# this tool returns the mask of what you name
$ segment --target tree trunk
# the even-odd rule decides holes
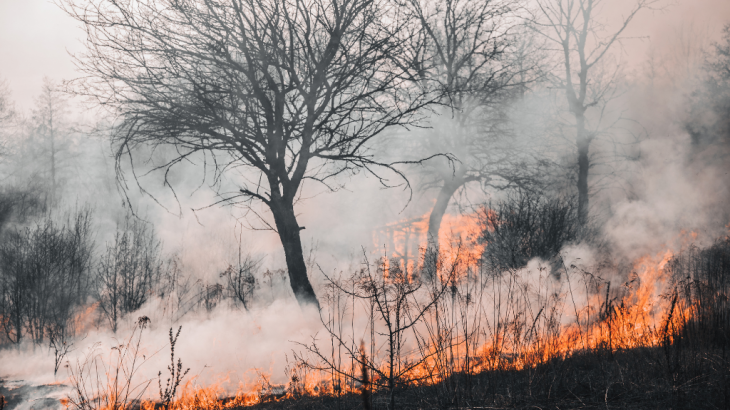
[[[55,205],[56,199],[56,178],[55,137],[53,125],[53,108],[54,107],[50,106],[50,113],[49,124],[51,152],[51,162],[51,200],[50,206],[52,209]]]
[[[394,332],[390,329],[389,336],[389,354],[390,358],[389,363],[389,378],[388,382],[390,402],[389,406],[389,410],[395,410],[395,382],[394,369],[395,351]]]
[[[427,258],[431,258],[435,261],[438,256],[439,250],[439,235],[441,223],[449,203],[454,194],[465,182],[464,178],[465,170],[462,165],[450,180],[445,180],[443,185],[439,192],[436,202],[433,207],[429,217],[429,221],[427,237]],[[432,273],[427,268],[426,272]]]
[[[581,115],[576,115],[577,125],[577,140],[578,166],[578,178],[577,182],[578,194],[578,216],[580,226],[585,225],[588,219],[589,196],[588,189],[588,179],[590,163],[589,162],[589,152],[590,140],[585,129],[585,118]]]
[[[286,200],[281,199],[279,200],[273,200],[270,204],[278,233],[284,249],[291,287],[298,302],[302,307],[306,305],[313,304],[319,309],[319,304],[315,293],[308,278],[306,265],[304,260],[303,251],[300,234],[300,228],[296,219],[292,203],[287,203]]]

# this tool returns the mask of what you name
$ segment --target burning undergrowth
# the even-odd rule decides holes
[[[288,306],[246,313],[247,325],[236,324],[241,341],[225,340],[223,350],[232,358],[242,351],[266,352],[267,359],[238,361],[226,370],[219,365],[206,372],[192,346],[214,349],[222,346],[214,339],[228,337],[230,330],[219,326],[243,318],[237,314],[211,327],[212,316],[184,323],[178,342],[170,327],[167,347],[159,340],[163,327],[151,328],[145,316],[125,331],[132,335],[107,350],[94,346],[69,365],[69,382],[74,391],[64,403],[74,409],[166,408],[171,409],[218,409],[254,406],[288,408],[340,406],[344,403],[372,408],[394,408],[417,404],[421,408],[487,404],[505,407],[540,405],[610,405],[630,402],[638,406],[661,403],[680,408],[690,404],[700,388],[712,389],[712,406],[726,403],[728,359],[724,353],[730,341],[730,312],[727,305],[730,240],[725,238],[702,250],[689,243],[677,250],[666,249],[627,263],[617,263],[595,246],[565,244],[551,259],[532,259],[524,268],[495,271],[481,258],[475,258],[474,246],[483,255],[488,244],[460,239],[444,245],[437,256],[424,251],[417,265],[409,265],[396,257],[364,261],[354,273],[324,274],[320,313],[296,313],[297,319],[286,321]],[[274,328],[275,319],[289,323],[278,335],[266,334],[256,342],[255,329]]]
[[[711,388],[714,406],[725,402],[730,324],[727,302],[730,241],[725,237],[711,244],[701,234],[683,233],[639,257],[631,256],[592,230],[578,227],[572,199],[550,199],[522,194],[484,205],[472,214],[446,218],[438,252],[425,247],[426,217],[389,226],[393,240],[379,256],[363,252],[354,268],[324,270],[312,259],[309,266],[322,278],[317,289],[322,310],[303,310],[281,291],[287,284],[283,272],[264,269],[260,262],[243,256],[223,269],[211,281],[189,281],[179,260],[163,258],[153,232],[128,221],[125,230],[109,243],[99,271],[108,277],[129,264],[129,279],[142,278],[133,288],[113,280],[93,291],[106,297],[95,300],[93,292],[62,316],[42,315],[28,309],[19,319],[46,318],[48,326],[33,326],[33,330],[65,330],[65,333],[23,334],[25,341],[0,352],[6,379],[1,387],[11,406],[52,402],[73,409],[217,409],[255,406],[285,408],[341,406],[345,403],[371,408],[488,406],[538,406],[619,405],[623,403],[665,404],[677,408],[692,402],[699,388]],[[67,244],[57,250],[74,249],[77,219],[64,226],[42,225],[26,229],[24,238],[38,250],[23,257],[42,254],[43,244]],[[88,265],[61,258],[44,260],[52,278],[77,277],[82,285]],[[45,293],[25,295],[38,307],[58,305],[58,295],[43,302]],[[5,321],[5,329],[31,329]],[[135,305],[112,299],[130,296]],[[420,242],[422,248],[406,248]]]

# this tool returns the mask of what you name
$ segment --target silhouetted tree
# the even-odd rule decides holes
[[[599,18],[601,8],[614,4],[601,0],[538,0],[531,22],[537,31],[546,41],[546,47],[555,52],[556,57],[559,61],[553,74],[553,79],[558,89],[565,92],[569,111],[574,121],[569,125],[574,128],[578,170],[577,181],[579,221],[584,225],[587,221],[589,206],[589,173],[591,166],[590,147],[601,129],[601,116],[592,120],[586,114],[589,109],[595,108],[597,112],[602,112],[609,101],[614,98],[617,92],[617,81],[618,67],[607,70],[603,67],[611,50],[621,43],[624,32],[640,10],[650,8],[658,0],[633,0],[631,9],[617,22],[607,23]]]
[[[413,14],[418,30],[412,37],[409,57],[420,76],[420,84],[434,94],[438,102],[430,129],[422,131],[424,137],[416,142],[419,148],[429,153],[448,152],[456,160],[454,169],[442,161],[434,161],[421,168],[425,177],[424,188],[437,188],[438,195],[430,213],[427,235],[429,254],[438,255],[440,225],[449,203],[456,193],[473,183],[480,183],[484,189],[503,189],[527,185],[531,181],[528,148],[519,146],[509,128],[508,111],[512,101],[519,97],[527,84],[533,80],[536,60],[528,56],[530,42],[524,38],[530,33],[518,33],[516,10],[518,4],[512,0],[491,0],[477,1],[455,0],[438,1],[428,0],[408,0],[408,11]]]
[[[388,127],[410,123],[425,100],[409,86],[409,73],[392,62],[402,40],[397,30],[405,25],[398,7],[384,0],[169,0],[141,3],[106,0],[64,0],[66,11],[85,26],[87,50],[77,61],[87,80],[77,85],[78,93],[96,98],[99,103],[110,108],[118,120],[114,135],[119,163],[142,144],[173,145],[178,155],[161,168],[167,169],[198,154],[212,159],[218,172],[234,167],[248,170],[256,174],[240,186],[240,193],[224,196],[223,201],[250,204],[257,200],[272,212],[274,223],[268,226],[277,231],[283,245],[292,289],[300,304],[318,302],[308,277],[294,205],[306,179],[327,184],[333,177],[362,169],[373,174],[381,166],[393,170],[392,165],[378,162],[368,150],[368,143]]]
[[[29,116],[16,116],[13,122],[12,131],[13,137],[5,147],[8,154],[7,159],[3,162],[6,179],[16,186],[30,185],[42,195],[47,207],[56,208],[61,198],[62,187],[66,181],[74,180],[73,168],[75,156],[81,146],[74,143],[76,124],[70,120],[68,100],[67,96],[54,81],[46,77],[43,81],[42,87]]]
[[[8,144],[7,139],[8,130],[10,127],[15,116],[15,113],[11,97],[11,93],[7,83],[4,79],[0,78],[0,154],[6,154]]]
[[[691,136],[694,147],[699,150],[714,146],[724,145],[726,150],[730,140],[730,24],[724,27],[722,39],[714,44],[707,57],[703,78],[703,82],[693,94],[690,103],[689,116],[685,126]],[[716,151],[715,154],[727,155],[727,152],[721,152]]]
[[[32,120],[34,131],[40,141],[40,147],[35,147],[47,161],[43,161],[43,165],[47,167],[44,174],[48,175],[49,193],[49,204],[52,208],[57,202],[59,180],[58,171],[60,159],[59,155],[61,151],[67,151],[67,136],[70,127],[66,120],[67,110],[67,97],[50,78],[44,77],[41,92],[37,98]]]

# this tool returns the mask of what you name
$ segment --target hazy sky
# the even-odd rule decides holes
[[[48,76],[56,80],[73,78],[76,74],[68,51],[77,52],[82,49],[79,39],[83,34],[77,23],[68,17],[51,0],[0,0],[0,76],[9,82],[18,108],[25,110],[32,106],[34,97],[38,92],[43,76]],[[707,29],[709,35],[715,35],[725,23],[730,22],[730,0],[667,0],[668,7],[664,11],[642,14],[632,26],[631,36],[648,36],[652,41],[635,41],[626,48],[630,61],[639,61],[643,59],[650,44],[666,44],[666,40],[683,27],[692,26],[703,30]],[[621,12],[628,0],[604,0],[606,8]]]
[[[0,76],[9,82],[18,109],[27,109],[32,106],[34,97],[38,94],[43,77],[48,76],[55,79],[74,78],[75,70],[67,51],[77,51],[81,49],[79,39],[82,33],[78,25],[49,0],[0,0]]]

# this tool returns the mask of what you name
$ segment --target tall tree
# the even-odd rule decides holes
[[[553,79],[557,87],[565,93],[568,109],[573,118],[571,127],[575,129],[575,141],[578,171],[577,178],[578,204],[578,215],[581,225],[587,222],[589,207],[589,173],[591,166],[590,148],[599,131],[600,121],[591,121],[586,112],[593,107],[601,111],[615,94],[618,69],[606,70],[602,66],[607,60],[611,50],[620,44],[623,34],[640,10],[651,8],[658,0],[632,0],[632,7],[616,22],[607,22],[600,18],[602,8],[615,5],[604,0],[536,0],[536,9],[532,22],[540,35],[545,39],[560,61],[553,75]]]
[[[40,151],[44,153],[47,160],[47,170],[49,189],[49,204],[52,208],[57,202],[59,180],[58,173],[60,152],[65,151],[66,137],[70,127],[66,121],[67,101],[66,96],[54,81],[44,76],[41,92],[37,98],[35,108],[33,112],[33,121],[34,131],[40,138],[42,147]]]
[[[398,7],[384,0],[173,0],[122,2],[113,0],[65,1],[65,10],[87,28],[86,53],[77,60],[86,77],[77,90],[112,109],[118,120],[114,137],[118,162],[135,155],[135,148],[143,144],[175,146],[176,157],[162,167],[168,170],[176,164],[199,156],[213,159],[218,175],[230,167],[244,168],[255,174],[250,180],[241,182],[239,194],[222,199],[264,204],[270,210],[285,253],[291,287],[300,304],[318,303],[307,274],[295,204],[306,179],[326,184],[337,175],[361,169],[375,174],[380,166],[394,170],[391,164],[379,163],[368,150],[368,143],[388,127],[409,123],[424,101],[409,85],[407,69],[394,64],[391,56],[397,54],[401,38],[396,29],[405,26]]]
[[[721,40],[713,44],[708,54],[704,65],[703,82],[693,94],[690,103],[690,109],[685,123],[685,127],[692,138],[693,147],[698,151],[711,147],[712,155],[722,160],[727,156],[727,151],[719,148],[726,148],[730,142],[730,23],[724,27]],[[708,159],[705,155],[704,160]]]
[[[525,42],[519,44],[515,11],[518,5],[514,0],[486,0],[480,1],[458,0],[408,0],[409,9],[418,23],[421,32],[412,39],[412,57],[421,77],[421,84],[436,94],[439,103],[430,129],[424,132],[426,137],[418,143],[429,152],[449,152],[456,161],[453,169],[444,163],[433,162],[423,169],[426,173],[425,188],[437,188],[438,194],[429,216],[428,233],[428,248],[431,254],[438,253],[441,222],[453,195],[470,183],[480,183],[487,189],[502,189],[524,185],[530,179],[522,156],[507,131],[507,110],[510,102],[530,80],[534,63],[525,54]]]

